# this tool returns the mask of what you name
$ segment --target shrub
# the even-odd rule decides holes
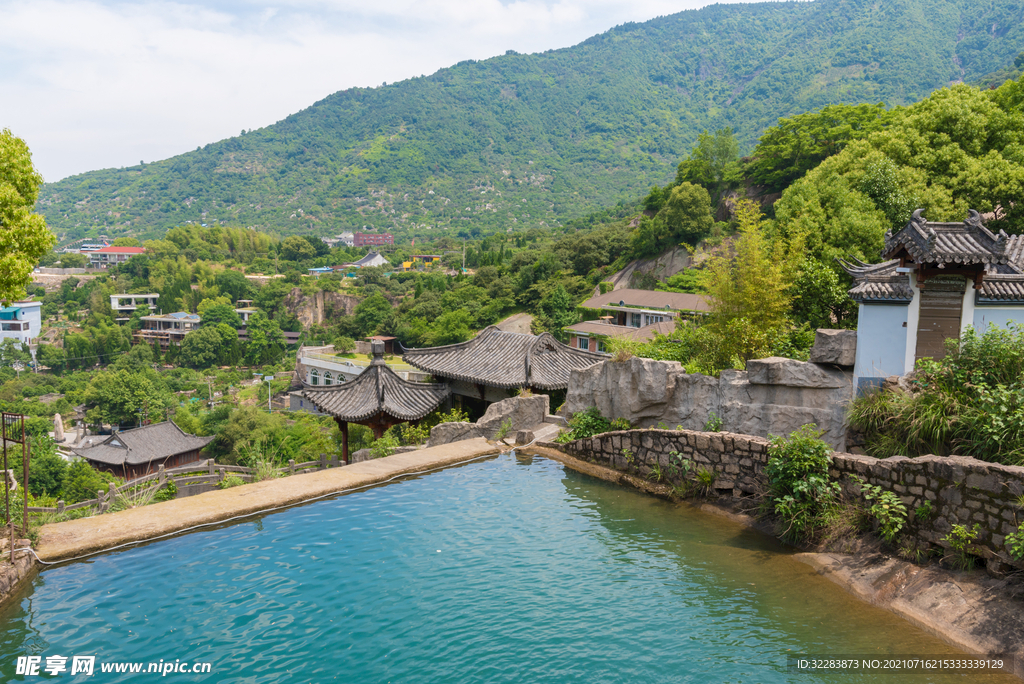
[[[884,490],[879,486],[870,484],[860,478],[851,474],[850,479],[860,486],[862,496],[870,505],[868,511],[869,515],[878,522],[880,535],[889,543],[893,543],[905,524],[908,514],[906,506],[900,498],[892,491]]]
[[[789,438],[773,436],[768,447],[769,459],[764,472],[768,479],[769,493],[768,499],[773,512],[780,516],[781,524],[780,536],[785,540],[793,542],[808,540],[814,535],[816,529],[823,525],[838,504],[839,485],[829,479],[828,470],[831,460],[831,448],[819,438],[824,433],[811,425],[806,425],[793,432]]]
[[[970,570],[974,567],[975,557],[969,553],[971,545],[978,535],[980,525],[976,522],[972,529],[960,524],[954,524],[950,532],[941,540],[948,544],[949,551],[944,558],[955,570]]]
[[[942,360],[921,359],[909,381],[907,390],[876,392],[859,398],[850,406],[850,423],[865,434],[867,453],[879,457],[898,455],[915,456],[930,453],[939,455],[960,454],[1011,465],[1024,464],[1024,327],[1010,323],[1006,329],[991,327],[981,335],[969,327],[960,339],[947,341],[947,354]]]
[[[611,429],[611,423],[601,415],[598,409],[592,406],[584,411],[575,413],[569,420],[569,431],[561,433],[557,439],[563,443],[580,439],[607,432]]]
[[[1015,532],[1008,534],[1005,539],[1005,544],[1010,556],[1016,560],[1020,560],[1024,559],[1024,525],[1020,525]]]
[[[236,475],[229,475],[218,485],[220,489],[226,489],[238,486],[245,484],[244,480],[240,477]]]
[[[371,457],[375,459],[391,456],[400,445],[397,439],[393,434],[385,433],[382,437],[374,441],[370,448]]]
[[[153,497],[153,502],[160,502],[173,500],[177,497],[178,489],[173,481],[168,481],[166,485],[155,493]]]

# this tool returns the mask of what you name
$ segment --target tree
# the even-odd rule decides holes
[[[708,271],[706,289],[710,299],[711,313],[708,325],[728,352],[743,361],[768,353],[774,340],[785,327],[793,298],[792,287],[803,246],[798,242],[788,245],[781,240],[771,244],[763,232],[762,217],[756,203],[741,199],[736,208],[739,236],[734,245],[735,256],[720,255],[713,259]]]
[[[563,327],[574,324],[580,319],[572,297],[560,283],[548,296],[541,300],[540,307],[542,314],[541,323],[544,328],[559,340],[564,342],[568,336]]]
[[[135,247],[140,247],[141,245],[139,240],[135,238],[129,237],[120,237],[113,240],[112,246]]]
[[[142,419],[157,420],[163,419],[166,402],[161,389],[154,384],[149,374],[160,378],[150,369],[148,373],[120,370],[98,372],[85,390],[84,397],[86,405],[91,407],[86,416],[93,423],[126,424],[139,425]]]
[[[854,327],[856,323],[857,305],[849,296],[848,288],[833,268],[813,258],[806,258],[801,266],[799,275],[794,282],[792,316],[795,323],[807,323],[811,329],[824,328],[841,328]]]
[[[37,349],[37,359],[39,363],[57,373],[63,372],[66,363],[65,358],[65,353],[63,349],[50,344],[40,344]]]
[[[775,205],[777,233],[786,237],[801,233],[811,256],[829,264],[834,256],[851,256],[868,261],[878,261],[885,231],[905,220],[907,207],[917,204],[932,221],[962,221],[970,210],[1006,213],[1006,217],[988,228],[1013,232],[1024,230],[1024,207],[1018,199],[1024,195],[1024,160],[1018,151],[1024,147],[1024,83],[1009,81],[996,90],[983,92],[962,84],[938,90],[924,100],[889,114],[886,127],[851,142],[791,185]]]
[[[179,363],[197,369],[210,367],[216,363],[222,352],[223,339],[216,326],[204,326],[199,329],[189,332],[183,339],[179,353]]]
[[[280,247],[281,258],[290,261],[302,261],[315,258],[316,252],[310,242],[299,236],[291,236],[283,240]]]
[[[250,282],[243,274],[238,271],[230,269],[225,269],[216,275],[215,279],[215,283],[220,293],[229,297],[234,303],[241,299],[249,299],[253,288]]]
[[[57,241],[55,235],[47,229],[44,218],[31,212],[37,199],[42,177],[35,171],[27,145],[5,128],[0,131],[0,236],[0,300],[9,301],[23,297],[34,267],[41,257],[51,250]]]
[[[438,318],[431,327],[430,338],[430,344],[436,346],[458,343],[464,341],[470,337],[470,325],[473,321],[470,313],[462,308],[452,311],[447,311]]]
[[[10,367],[17,363],[25,364],[33,360],[28,346],[21,342],[11,338],[4,338],[0,344],[0,366]]]
[[[77,253],[65,253],[60,256],[59,264],[61,268],[83,268],[88,265],[89,259],[85,255]]]
[[[263,311],[258,311],[250,317],[247,326],[247,331],[249,340],[246,348],[245,359],[250,365],[263,365],[276,361],[284,351],[285,347],[284,336],[276,321],[270,320]]]
[[[852,140],[862,138],[870,132],[882,128],[887,117],[884,103],[849,105],[842,104],[825,106],[819,111],[812,111],[785,118],[780,118],[777,125],[765,130],[744,169],[750,181],[774,192],[783,190],[827,158],[840,152]]]
[[[71,463],[65,475],[62,495],[65,503],[70,504],[95,499],[99,490],[107,490],[110,482],[114,479],[111,475],[98,471],[84,460],[78,460]]]
[[[386,319],[392,310],[392,304],[379,292],[375,292],[357,305],[355,309],[355,316],[356,322],[362,335],[370,335]]]
[[[220,324],[225,324],[236,329],[243,327],[243,322],[241,318],[237,313],[232,305],[221,303],[208,303],[213,300],[205,300],[200,304],[198,313],[201,315],[201,325],[205,327],[209,326],[214,327]]]
[[[661,212],[663,216],[672,240],[675,244],[682,242],[695,245],[710,233],[714,225],[710,196],[705,188],[688,182],[684,182],[672,188]]]
[[[675,186],[687,182],[700,185],[707,189],[715,206],[729,186],[741,179],[741,168],[739,162],[739,147],[731,128],[723,128],[712,134],[705,130],[698,135],[698,142],[688,158],[680,163],[678,167]]]

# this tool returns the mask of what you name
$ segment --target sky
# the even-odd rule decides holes
[[[256,0],[121,2],[111,0],[0,0],[0,129],[8,128],[29,145],[37,169],[48,183],[93,169],[128,166],[164,159],[234,135],[272,124],[335,92],[352,87],[370,87],[431,73],[465,59],[484,59],[513,50],[524,54],[571,46],[620,24],[642,21],[710,4],[707,0],[288,0],[270,4]]]

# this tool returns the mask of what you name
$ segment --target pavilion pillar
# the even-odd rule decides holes
[[[342,459],[345,465],[349,465],[349,445],[348,422],[336,417],[335,419],[338,425],[342,435]]]

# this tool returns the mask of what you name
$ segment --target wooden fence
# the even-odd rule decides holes
[[[111,483],[107,491],[97,490],[97,498],[68,505],[59,500],[56,507],[30,507],[26,510],[31,514],[63,513],[86,508],[96,508],[94,515],[109,512],[113,503],[121,496],[134,500],[143,500],[171,482],[181,491],[185,487],[204,485],[211,489],[218,487],[227,477],[236,476],[248,483],[252,482],[254,469],[242,466],[231,466],[216,464],[213,459],[207,459],[205,464],[184,466],[166,470],[162,464],[157,472],[122,484]],[[309,473],[343,465],[342,461],[329,459],[328,454],[322,454],[319,460],[297,463],[290,459],[287,465],[274,469],[279,477]]]

